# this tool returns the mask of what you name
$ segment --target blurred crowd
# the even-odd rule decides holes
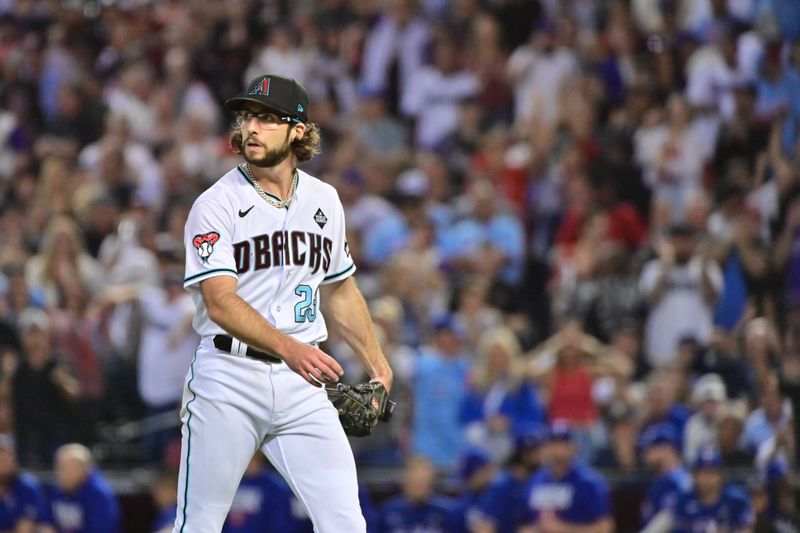
[[[397,415],[371,438],[352,442],[360,467],[404,467],[418,481],[435,472],[457,475],[467,458],[483,454],[492,469],[519,462],[520,443],[554,420],[569,424],[569,450],[581,464],[634,475],[667,460],[646,460],[648,429],[674,452],[676,464],[735,467],[756,513],[798,521],[792,501],[762,498],[767,482],[790,483],[798,461],[797,403],[800,398],[800,1],[794,0],[306,0],[282,1],[0,0],[0,432],[13,434],[21,466],[48,468],[60,446],[73,441],[97,448],[122,422],[169,420],[180,406],[184,377],[198,340],[191,326],[193,303],[183,288],[183,223],[195,197],[239,161],[228,145],[232,119],[220,105],[257,75],[272,72],[297,79],[311,94],[310,118],[321,127],[323,152],[303,168],[337,188],[346,210],[350,249],[386,355],[394,368]],[[175,459],[175,425],[153,423],[124,458],[107,451],[100,463],[168,464]],[[324,347],[344,364],[349,382],[361,379],[363,369],[334,332]]]

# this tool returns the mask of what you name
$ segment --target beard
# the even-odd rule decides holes
[[[251,157],[247,155],[246,141],[243,142],[243,156],[247,163],[253,166],[264,168],[273,167],[284,161],[291,154],[291,143],[289,142],[290,130],[289,130],[282,145],[276,148],[268,149],[265,148],[265,154],[261,157]]]

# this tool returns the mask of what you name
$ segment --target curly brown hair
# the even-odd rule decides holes
[[[320,141],[321,143],[320,128],[316,123],[305,123],[305,132],[301,139],[292,141],[291,145],[294,156],[300,162],[304,162],[310,160],[316,155],[320,153]],[[234,122],[231,133],[229,142],[230,146],[236,153],[241,155],[243,153],[241,125]]]

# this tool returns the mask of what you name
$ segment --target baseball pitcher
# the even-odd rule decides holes
[[[335,189],[297,168],[295,163],[310,160],[319,150],[319,128],[308,120],[309,101],[306,91],[294,80],[268,74],[253,80],[244,95],[226,100],[226,106],[237,113],[231,144],[244,159],[196,199],[185,226],[186,268],[184,285],[193,295],[196,307],[193,325],[202,338],[186,378],[182,407],[182,443],[177,512],[173,533],[219,533],[245,470],[254,452],[261,449],[306,508],[317,532],[363,532],[367,529],[359,507],[355,462],[345,434],[362,435],[389,413],[392,372],[376,340],[366,304],[352,277],[356,269],[346,243],[343,207]],[[326,320],[333,323],[361,359],[372,381],[351,388],[337,383],[343,371],[340,365],[317,346],[327,338]]]

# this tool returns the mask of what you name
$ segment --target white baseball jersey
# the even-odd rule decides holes
[[[356,269],[350,254],[345,235],[344,211],[336,191],[333,187],[300,170],[294,196],[286,209],[275,207],[262,198],[240,168],[235,167],[197,198],[189,214],[185,228],[186,266],[184,285],[192,294],[197,308],[192,325],[205,340],[225,331],[210,320],[199,287],[200,282],[215,276],[226,275],[239,279],[237,293],[272,325],[302,342],[320,342],[327,338],[325,322],[319,310],[318,289],[320,285],[342,280],[353,274]]]

